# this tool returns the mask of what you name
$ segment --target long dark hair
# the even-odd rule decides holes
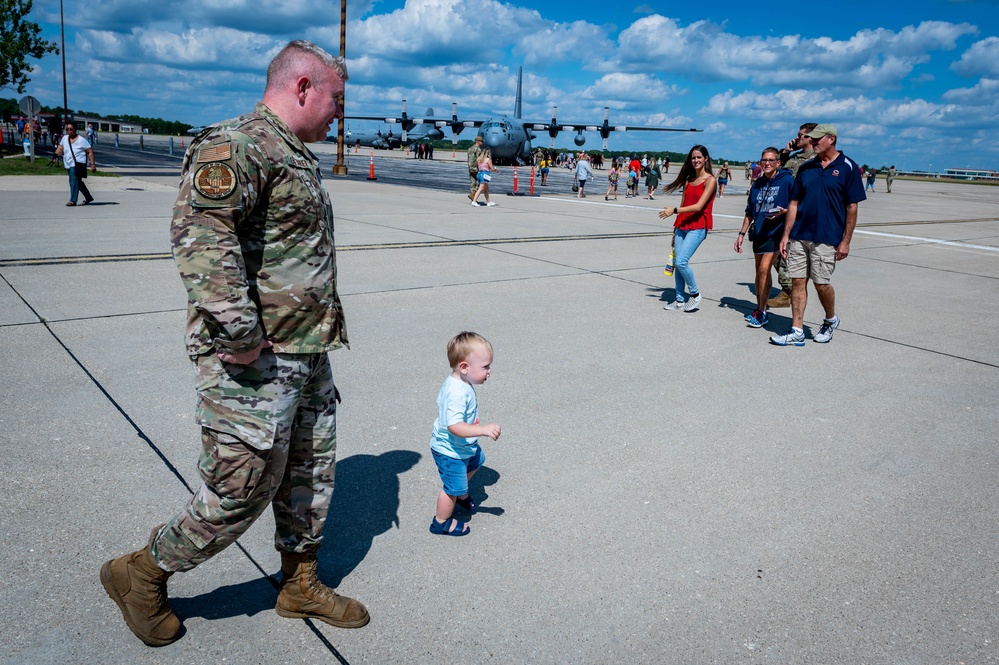
[[[704,168],[707,173],[713,175],[710,156],[706,147],[698,144],[693,146],[690,150],[675,180],[663,189],[664,194],[671,194],[696,177],[696,171],[692,165],[691,158],[692,154],[695,150],[701,152],[705,160]]]

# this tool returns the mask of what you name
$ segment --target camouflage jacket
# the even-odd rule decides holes
[[[467,154],[468,169],[470,174],[478,174],[478,159],[484,149],[478,146],[474,144],[468,149]]]
[[[173,254],[188,295],[187,349],[192,356],[216,350],[238,353],[253,349],[266,338],[279,353],[321,353],[347,344],[343,312],[337,289],[332,204],[323,183],[316,157],[267,106],[258,103],[253,112],[208,128],[192,142],[185,157],[179,193],[171,226]]]
[[[808,161],[814,157],[816,153],[812,150],[808,151],[800,150],[787,157],[786,161],[782,164],[782,168],[786,168],[790,170],[792,175],[796,176],[799,168],[804,162]]]

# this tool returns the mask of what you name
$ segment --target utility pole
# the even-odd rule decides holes
[[[337,161],[332,170],[334,176],[345,176],[349,173],[347,167],[344,161],[344,121],[342,117],[337,123]],[[345,59],[346,12],[346,0],[341,0],[340,46],[340,57]],[[344,112],[341,104],[341,111]]]
[[[63,0],[60,0],[60,17],[61,39],[62,72],[63,82],[63,90],[64,100],[62,124],[64,128],[69,113],[66,77],[66,63],[65,34],[63,12]]]

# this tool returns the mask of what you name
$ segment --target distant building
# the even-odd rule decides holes
[[[949,177],[972,180],[973,179],[985,179],[992,180],[999,179],[999,172],[994,170],[982,169],[952,168],[947,168],[945,174]]]
[[[74,115],[72,117],[79,130],[85,130],[88,124],[93,124],[95,130],[99,133],[145,133],[142,124],[114,120],[110,120],[94,116]]]

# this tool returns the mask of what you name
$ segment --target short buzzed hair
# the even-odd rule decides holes
[[[463,361],[467,360],[468,356],[474,351],[478,349],[486,349],[491,355],[493,351],[491,344],[483,337],[475,332],[465,331],[460,333],[450,340],[447,346],[447,355],[450,366],[453,370]]]
[[[328,70],[333,69],[344,82],[349,78],[343,57],[332,55],[314,43],[304,40],[296,40],[288,43],[274,58],[268,66],[266,78],[266,89],[272,89],[272,86],[280,87],[292,78],[303,75],[307,76],[316,83],[325,83],[328,78]]]
[[[807,123],[800,125],[799,132],[803,130],[806,133],[810,132],[815,129],[818,125],[817,123],[813,123],[809,122],[811,123]]]

